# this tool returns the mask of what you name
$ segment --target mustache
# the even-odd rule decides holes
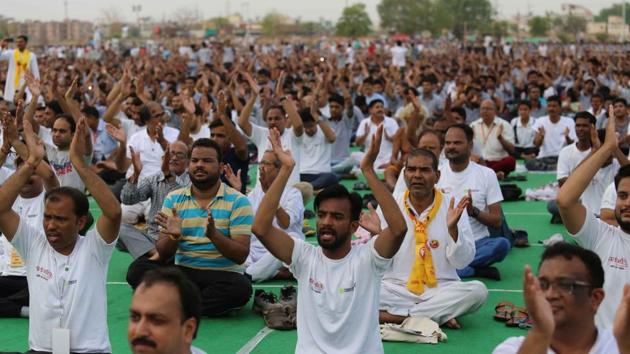
[[[318,233],[320,235],[326,234],[327,233],[332,235],[336,237],[337,236],[337,232],[334,229],[330,228],[322,228],[324,229],[320,229]]]
[[[139,345],[144,345],[149,346],[153,348],[157,348],[157,344],[156,343],[145,336],[141,336],[141,337],[134,338],[131,343],[133,347],[134,346]]]

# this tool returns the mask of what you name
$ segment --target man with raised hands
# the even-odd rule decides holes
[[[24,135],[29,154],[26,160],[0,189],[0,230],[20,254],[25,262],[30,296],[29,348],[35,352],[51,352],[54,343],[69,347],[71,352],[96,353],[111,353],[111,348],[108,336],[106,286],[108,267],[117,237],[121,218],[120,205],[105,183],[84,162],[86,139],[91,139],[84,116],[79,121],[69,149],[70,158],[77,173],[98,204],[103,213],[96,223],[96,227],[88,232],[84,238],[77,233],[86,225],[89,203],[83,192],[71,187],[59,187],[46,192],[43,226],[33,227],[15,212],[11,208],[20,191],[34,173],[45,155],[43,144],[33,132],[31,124],[24,120]]]
[[[361,164],[362,170],[377,201],[384,211],[384,218],[389,226],[365,244],[351,247],[351,237],[358,227],[362,201],[358,195],[349,193],[345,187],[338,185],[328,187],[318,194],[314,202],[317,218],[317,236],[319,248],[303,241],[291,238],[286,232],[271,225],[283,191],[295,165],[292,155],[281,147],[279,131],[270,129],[270,141],[274,152],[282,164],[281,170],[262,200],[254,220],[252,231],[269,251],[280,260],[289,265],[289,269],[298,281],[297,329],[298,333],[296,352],[303,353],[383,353],[383,348],[379,333],[378,312],[380,284],[383,273],[389,268],[407,230],[404,218],[389,190],[378,178],[374,170],[374,166],[383,134],[383,128],[379,127]]]

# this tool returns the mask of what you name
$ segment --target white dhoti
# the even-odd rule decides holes
[[[405,283],[395,283],[385,280],[381,283],[380,302],[379,309],[393,315],[408,317],[413,316],[426,316],[441,325],[450,320],[465,314],[475,312],[486,302],[488,291],[484,284],[478,281],[450,281],[441,283],[435,288],[425,288],[424,294],[416,295],[408,290]]]

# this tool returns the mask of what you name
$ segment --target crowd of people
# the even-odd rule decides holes
[[[625,46],[609,46],[600,51],[578,46],[464,44],[410,45],[402,42],[277,44],[225,40],[173,47],[83,50],[56,55],[49,50],[30,51],[27,36],[0,42],[0,80],[5,88],[0,103],[2,130],[0,164],[0,317],[29,317],[29,353],[46,353],[65,345],[71,353],[111,353],[107,323],[107,270],[115,248],[134,258],[125,277],[134,292],[130,308],[128,340],[133,353],[204,353],[193,345],[201,318],[235,314],[252,300],[252,283],[276,279],[298,281],[289,316],[297,321],[297,353],[383,353],[379,324],[401,324],[411,318],[425,317],[446,328],[461,328],[458,317],[477,311],[489,298],[485,284],[471,277],[502,280],[496,264],[504,260],[513,246],[527,246],[526,236],[511,231],[502,209],[505,197],[500,181],[512,179],[516,171],[557,171],[557,192],[548,205],[553,222],[562,223],[580,245],[560,242],[544,250],[536,276],[529,266],[524,269],[524,296],[532,328],[525,337],[509,338],[495,349],[496,353],[543,353],[552,352],[630,353],[630,296],[628,258],[630,251],[630,200],[629,133],[630,67]],[[307,241],[308,202],[313,199],[317,247]],[[362,197],[339,182],[362,178],[354,189],[370,191]],[[264,308],[270,300],[257,291],[253,303]],[[101,209],[97,218],[90,212],[88,195]]]

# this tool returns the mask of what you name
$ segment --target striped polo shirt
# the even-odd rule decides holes
[[[192,185],[170,192],[164,200],[162,212],[167,215],[172,216],[172,209],[175,209],[182,220],[182,234],[175,257],[175,264],[186,267],[205,270],[213,270],[230,271],[242,273],[244,269],[243,265],[237,264],[224,257],[205,234],[207,222],[207,209],[200,206],[194,198],[191,191]],[[253,215],[250,202],[244,195],[223,183],[221,183],[216,195],[209,204],[217,231],[228,237],[232,235],[251,235],[251,228],[253,220]]]

